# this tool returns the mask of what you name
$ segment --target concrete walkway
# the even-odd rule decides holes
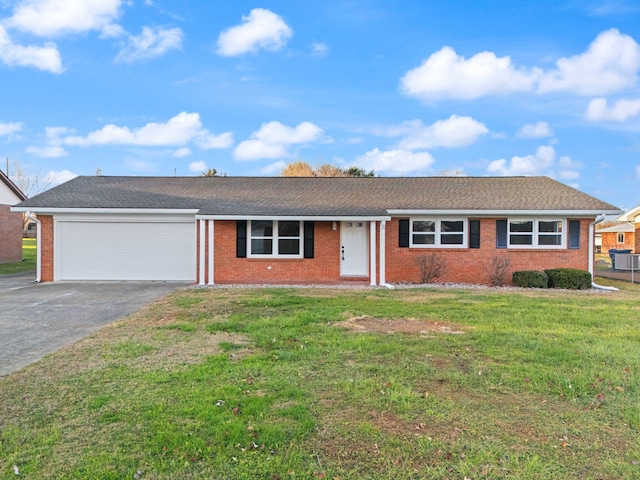
[[[183,283],[161,282],[130,282],[34,283],[35,274],[0,275],[0,377],[9,374],[106,325],[129,314],[177,289],[188,286]]]

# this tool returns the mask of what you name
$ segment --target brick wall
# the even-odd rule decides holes
[[[611,249],[629,249],[637,252],[636,247],[636,233],[632,232],[624,232],[624,243],[618,243],[618,232],[605,232],[601,234],[602,240],[602,253],[607,253]]]
[[[639,254],[640,254],[640,223],[636,223],[635,226],[635,240],[634,253]]]
[[[340,229],[332,230],[332,222],[315,222],[314,229],[314,259],[264,259],[236,258],[236,221],[216,221],[214,231],[214,250],[215,262],[214,271],[215,283],[225,284],[232,283],[246,284],[255,283],[334,283],[340,281],[340,261],[339,257],[340,239]]]
[[[386,267],[386,278],[388,282],[420,282],[420,272],[416,258],[423,254],[436,253],[446,260],[446,274],[436,281],[445,282],[485,284],[489,283],[488,267],[493,257],[504,257],[509,259],[511,263],[506,280],[510,284],[512,271],[525,270],[542,270],[552,268],[567,267],[588,270],[588,233],[590,220],[582,218],[580,232],[580,249],[545,250],[541,249],[496,249],[496,219],[481,219],[481,240],[479,249],[458,248],[454,249],[436,249],[402,248],[398,247],[399,237],[398,219],[387,222]]]
[[[53,217],[49,215],[38,215],[41,225],[41,282],[48,282],[53,281],[54,256],[53,245]]]
[[[22,232],[23,228],[22,219],[22,213],[10,212],[10,206],[6,205],[0,205],[0,263],[17,262],[22,260]]]

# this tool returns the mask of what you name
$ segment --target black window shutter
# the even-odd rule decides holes
[[[247,221],[237,221],[237,231],[236,254],[237,258],[247,258]]]
[[[473,248],[476,249],[480,248],[480,220],[469,220],[469,248]]]
[[[496,248],[507,248],[507,219],[496,220]]]
[[[569,220],[569,249],[580,249],[580,220]]]
[[[409,241],[409,219],[399,219],[399,247],[405,248],[409,247],[410,242]]]
[[[314,258],[314,221],[304,221],[304,258]]]

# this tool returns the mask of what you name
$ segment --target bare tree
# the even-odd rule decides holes
[[[354,167],[343,168],[333,165],[327,163],[316,166],[315,168],[306,162],[300,160],[285,166],[281,172],[281,176],[294,177],[375,177],[374,170],[368,172],[361,168],[353,166]]]
[[[22,192],[29,198],[42,192],[51,186],[51,179],[47,176],[42,176],[39,168],[31,173],[21,166],[19,162],[14,160],[12,164],[13,168],[8,174],[11,179]]]
[[[420,255],[416,258],[416,262],[420,270],[421,283],[425,284],[432,282],[446,273],[446,261],[443,256],[433,253]]]
[[[217,170],[214,168],[209,168],[205,171],[201,172],[201,176],[208,177],[212,177],[217,176]]]

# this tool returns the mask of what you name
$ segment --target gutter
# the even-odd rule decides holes
[[[36,228],[36,276],[35,283],[41,283],[41,222],[29,211],[25,212],[25,216],[36,223],[37,227]]]
[[[594,237],[595,225],[601,222],[605,219],[605,215],[601,214],[595,220],[595,221],[589,224],[589,261],[588,270],[592,277],[592,287],[598,289],[609,291],[619,291],[619,289],[615,287],[598,285],[593,281],[594,275]]]

